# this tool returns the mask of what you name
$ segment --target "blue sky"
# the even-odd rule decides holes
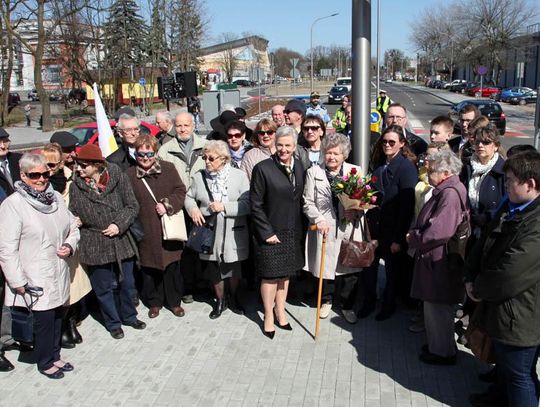
[[[351,42],[352,8],[352,0],[298,0],[294,1],[274,0],[206,0],[206,6],[210,35],[205,44],[209,45],[220,41],[222,33],[229,32],[239,35],[246,32],[261,35],[269,40],[269,49],[285,47],[305,54],[310,48],[310,25],[317,18],[338,12],[338,16],[323,20],[316,24],[313,35],[313,45],[329,45],[350,46]],[[380,0],[381,6],[381,59],[385,49],[398,48],[411,56],[415,54],[415,50],[409,42],[410,24],[422,24],[417,19],[422,10],[427,7],[443,3],[433,0],[416,0],[412,1],[398,0]],[[376,54],[376,28],[377,0],[372,0],[372,55]]]

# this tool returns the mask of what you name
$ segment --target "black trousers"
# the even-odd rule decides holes
[[[143,281],[142,292],[143,298],[150,307],[162,307],[165,305],[170,308],[180,306],[183,289],[183,278],[180,269],[179,260],[168,265],[164,270],[160,270],[144,267],[141,269]]]
[[[323,280],[322,297],[322,302],[334,302],[336,293],[339,294],[341,301],[341,308],[345,310],[349,310],[353,309],[357,295],[358,287],[360,280],[358,273],[353,273],[351,274],[347,274],[336,276],[335,280],[331,280],[327,279]]]
[[[52,367],[54,363],[60,359],[61,337],[62,318],[65,312],[64,307],[58,307],[50,310],[40,311],[33,311],[34,325],[34,351],[37,361],[37,366],[39,370],[46,370]]]

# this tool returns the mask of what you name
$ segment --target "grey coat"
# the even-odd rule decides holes
[[[135,252],[127,232],[130,226],[134,221],[140,209],[127,176],[118,166],[112,163],[107,163],[110,179],[104,191],[100,195],[92,190],[80,176],[76,175],[70,187],[70,210],[82,220],[80,247],[80,260],[82,264],[91,265],[101,265],[120,261],[134,256]],[[118,226],[120,234],[111,238],[101,234],[103,230],[113,223]]]
[[[215,237],[213,251],[211,255],[200,254],[201,260],[215,261],[231,263],[247,259],[249,254],[249,236],[247,218],[250,212],[249,187],[249,181],[244,171],[231,167],[228,180],[227,192],[229,202],[224,203],[225,211],[218,214],[215,229]],[[198,207],[204,216],[212,215],[208,207],[211,202],[203,180],[204,170],[200,170],[193,175],[190,188],[187,193],[184,205],[188,215],[194,207]]]

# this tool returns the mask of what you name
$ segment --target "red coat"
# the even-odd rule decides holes
[[[415,228],[410,231],[409,247],[416,248],[414,273],[410,296],[426,301],[435,303],[452,304],[461,302],[464,297],[463,272],[450,271],[448,267],[446,244],[455,233],[462,220],[462,202],[467,202],[465,186],[460,182],[458,176],[451,176],[436,187],[433,191],[432,197],[424,206],[419,214]]]

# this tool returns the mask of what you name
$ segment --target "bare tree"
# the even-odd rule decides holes
[[[220,63],[227,82],[232,82],[233,75],[238,66],[238,62],[239,62],[232,44],[220,53],[222,54]],[[229,33],[222,33],[222,39],[224,43],[230,43],[233,41],[238,39],[238,35],[229,32]]]
[[[3,18],[6,29],[20,42],[33,57],[34,63],[34,84],[42,105],[43,131],[49,131],[53,128],[51,115],[49,98],[43,83],[42,69],[46,46],[49,42],[60,24],[67,18],[72,15],[77,13],[84,8],[89,6],[90,0],[17,0],[12,13],[11,19],[6,20],[6,16]],[[30,20],[35,20],[37,25],[37,37],[35,41],[31,41],[20,32],[17,28],[21,23]]]
[[[10,22],[11,18],[11,2],[8,0],[0,0],[0,11],[1,15],[0,22],[0,33],[2,33],[0,40],[0,49],[1,71],[2,76],[1,87],[2,94],[0,104],[0,125],[4,127],[6,115],[9,111],[9,104],[10,82],[13,69],[14,52],[13,35],[9,31],[4,29],[4,21]]]

